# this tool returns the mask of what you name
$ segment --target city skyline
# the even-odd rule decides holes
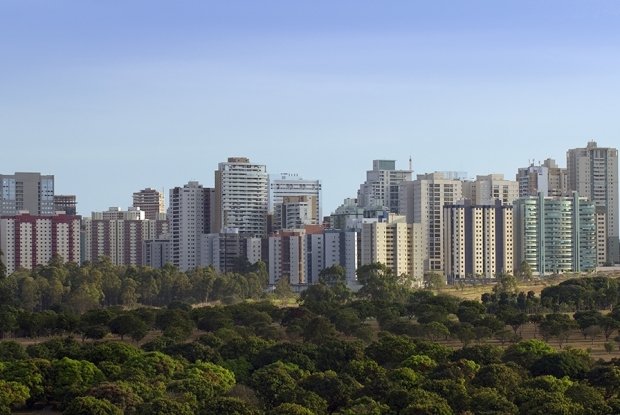
[[[83,214],[113,206],[130,206],[132,192],[148,186],[165,191],[193,180],[212,187],[212,170],[229,156],[244,156],[267,166],[270,174],[288,172],[322,180],[324,214],[332,212],[346,196],[353,198],[371,159],[397,159],[397,168],[406,168],[412,155],[414,175],[448,170],[467,171],[469,177],[497,172],[509,178],[530,160],[554,159],[564,166],[566,149],[580,147],[593,138],[604,146],[617,147],[620,76],[620,55],[616,53],[620,33],[616,23],[620,7],[615,1],[580,2],[574,1],[438,2],[396,1],[387,5],[368,1],[316,2],[308,3],[276,1],[201,2],[189,0],[172,4],[150,1],[93,3],[76,1],[11,0],[0,3],[0,47],[4,54],[0,75],[0,135],[11,156],[3,159],[4,172],[39,171],[56,175],[58,194],[79,194],[78,207]]]

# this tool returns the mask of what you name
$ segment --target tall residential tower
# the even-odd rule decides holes
[[[263,237],[267,235],[267,218],[269,199],[269,181],[265,165],[253,164],[248,158],[240,157],[230,157],[227,162],[219,163],[219,167],[215,174],[215,225],[212,232],[219,232],[226,228],[237,228],[241,235]]]
[[[570,191],[576,191],[579,195],[587,198],[594,202],[596,206],[605,209],[605,215],[607,223],[607,263],[620,263],[619,229],[618,216],[618,150],[614,148],[606,148],[598,147],[596,141],[590,141],[585,148],[569,149],[567,155],[568,187]]]

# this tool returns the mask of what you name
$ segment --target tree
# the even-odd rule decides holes
[[[368,397],[364,396],[353,401],[351,404],[335,413],[335,415],[385,415],[389,413],[389,406],[385,404],[379,403],[373,399]]]
[[[330,267],[324,268],[319,274],[319,281],[324,284],[331,286],[333,286],[346,283],[346,270],[341,265],[337,264]]]
[[[276,297],[283,300],[288,300],[294,296],[289,280],[289,276],[282,276],[276,283],[275,288],[273,292]]]
[[[232,397],[218,397],[208,402],[206,408],[208,414],[229,415],[261,415],[263,412],[240,399]]]
[[[328,410],[330,413],[347,404],[350,398],[356,390],[352,382],[346,382],[341,379],[335,371],[328,371],[324,372],[317,372],[303,379],[300,384],[302,388],[315,393],[328,402]]]
[[[274,415],[315,415],[315,413],[309,409],[295,403],[283,403],[273,409],[270,413]]]
[[[408,406],[399,412],[401,415],[452,415],[453,412],[446,400],[442,397],[434,393],[425,391],[421,389],[414,389],[409,392],[407,398],[410,402]]]
[[[591,339],[591,342],[593,346],[593,344],[595,339],[601,335],[602,333],[602,328],[597,325],[594,325],[587,327],[583,330],[584,336],[585,336]]]
[[[531,369],[532,365],[540,358],[554,353],[554,350],[546,343],[542,341],[534,339],[529,339],[510,346],[506,350],[502,359],[506,362],[513,362],[527,369]]]
[[[7,269],[3,259],[4,255],[4,254],[1,249],[0,252],[0,279],[5,279],[7,275]]]
[[[471,408],[474,414],[501,414],[508,415],[512,414],[515,415],[519,413],[518,407],[507,399],[504,394],[500,394],[497,389],[490,387],[484,387],[486,388],[481,388],[471,394]]]
[[[0,414],[5,415],[12,413],[12,409],[24,405],[30,395],[27,387],[21,384],[16,382],[0,380]]]
[[[24,348],[22,345],[14,341],[0,341],[0,361],[18,361],[27,359],[28,357]]]
[[[401,278],[393,274],[387,266],[381,263],[371,263],[373,264],[363,265],[357,269],[358,283],[362,284],[362,288],[358,291],[357,296],[362,299],[367,299],[376,301],[395,302],[403,302],[406,296],[406,290]]]
[[[320,344],[336,336],[336,330],[333,324],[329,320],[322,316],[318,316],[311,320],[308,324],[303,333],[304,340],[316,344]]]
[[[540,330],[543,338],[548,339],[555,336],[561,349],[563,343],[568,339],[571,330],[577,326],[574,320],[570,319],[566,314],[548,314],[540,324]]]
[[[305,373],[295,365],[279,361],[266,366],[255,371],[251,377],[251,386],[253,386],[261,400],[266,404],[268,408],[274,408],[283,403],[290,402],[294,402],[298,394],[297,380],[301,379]]]
[[[530,264],[525,260],[523,260],[520,264],[517,273],[517,277],[522,281],[531,281],[533,278],[533,273]]]
[[[478,372],[472,382],[472,384],[482,387],[497,389],[503,396],[509,396],[522,382],[522,376],[513,364],[508,365],[499,363],[501,364],[492,364],[484,366]]]
[[[137,412],[137,415],[194,415],[195,411],[191,408],[189,404],[164,397],[161,397],[154,400],[147,402],[140,406]]]
[[[575,349],[570,349],[560,352],[547,355],[542,357],[535,362],[532,368],[533,375],[551,375],[560,378],[566,376],[572,379],[581,379],[585,377],[587,373],[591,368],[592,364],[592,360],[586,351]]]
[[[506,294],[514,294],[517,292],[518,286],[516,278],[513,275],[505,273],[499,273],[496,277],[497,284],[493,288],[495,295]]]
[[[104,399],[112,403],[125,413],[134,413],[139,406],[143,404],[143,400],[132,388],[129,383],[120,381],[118,382],[104,382],[95,386],[88,391],[88,395],[102,400]]]
[[[122,341],[125,335],[130,335],[133,333],[141,333],[146,331],[147,327],[145,323],[139,318],[132,314],[122,314],[110,320],[109,326],[112,333],[120,335]]]
[[[92,363],[84,360],[76,360],[65,357],[52,363],[51,374],[54,398],[59,401],[70,401],[73,397],[84,393],[95,384],[102,381],[104,377],[103,373]]]
[[[434,272],[428,272],[424,274],[424,287],[427,289],[436,290],[441,288],[446,285],[445,279],[440,273]]]
[[[78,397],[72,400],[65,410],[63,411],[63,415],[119,415],[123,414],[123,411],[105,399],[100,399],[90,396]]]

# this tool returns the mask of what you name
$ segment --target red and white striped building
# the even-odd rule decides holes
[[[27,213],[21,213],[15,216],[0,216],[0,249],[3,253],[2,260],[7,268],[7,273],[11,274],[19,268],[32,269],[38,265],[47,264],[54,255],[58,255],[65,261],[80,263],[80,231],[81,217],[76,215],[57,214],[53,216],[47,216],[31,215]]]

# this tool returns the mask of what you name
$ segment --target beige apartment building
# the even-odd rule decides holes
[[[607,263],[620,263],[620,257],[618,211],[618,150],[614,148],[608,148],[598,147],[596,141],[590,141],[585,148],[568,149],[567,154],[568,190],[577,192],[580,196],[585,197],[595,203],[596,207],[600,207],[605,210],[607,229]]]
[[[422,286],[424,274],[425,244],[424,233],[421,224],[407,223],[406,217],[390,214],[387,220],[369,220],[362,224],[361,241],[361,266],[377,262],[384,264],[396,275],[406,275],[412,278],[413,285]]]
[[[463,181],[463,198],[471,200],[474,205],[494,205],[496,200],[500,201],[504,204],[512,204],[519,196],[519,185],[517,181],[504,179],[503,174],[492,174],[488,175],[477,175],[475,181]]]
[[[462,180],[453,177],[449,174],[442,172],[418,175],[412,186],[412,195],[406,196],[412,199],[411,207],[408,211],[407,220],[411,222],[421,224],[426,246],[425,252],[426,262],[424,267],[426,271],[444,271],[444,265],[443,205],[449,203],[455,203],[463,199],[462,188]]]

